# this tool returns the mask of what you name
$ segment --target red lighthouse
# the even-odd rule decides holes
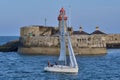
[[[60,13],[58,17],[59,22],[61,19],[62,21],[62,16],[64,16],[64,20],[67,20],[67,16],[66,16],[64,8],[61,8]]]
[[[61,26],[64,25],[64,29],[66,33],[67,21],[66,23],[67,19],[67,18],[64,8],[61,8],[60,13],[58,17],[59,25],[59,31],[61,31]],[[63,18],[64,23],[63,25],[62,20]]]

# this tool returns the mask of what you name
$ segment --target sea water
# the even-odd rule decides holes
[[[16,52],[0,52],[0,80],[120,80],[120,49],[108,49],[108,51],[106,55],[86,55],[76,56],[79,68],[79,70],[78,74],[72,74],[62,73],[58,73],[44,72],[43,70],[46,65],[47,67],[47,62],[49,61],[54,64],[54,62],[58,60],[58,56],[40,55],[23,55],[19,54]],[[0,44],[3,44],[9,41],[19,39],[19,37],[7,36],[9,37],[0,37]]]

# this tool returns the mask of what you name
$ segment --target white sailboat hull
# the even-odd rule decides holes
[[[78,73],[78,67],[75,68],[68,66],[59,65],[55,65],[51,67],[46,67],[45,66],[44,71],[53,72],[68,73]]]

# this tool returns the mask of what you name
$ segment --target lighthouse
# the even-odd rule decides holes
[[[64,31],[66,34],[67,28],[67,18],[64,8],[61,8],[60,13],[58,17],[59,25],[58,23],[59,29],[60,34],[62,31],[61,32],[62,28],[61,30],[62,26],[64,26]]]

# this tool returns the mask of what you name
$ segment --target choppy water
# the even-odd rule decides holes
[[[108,49],[108,54],[104,55],[84,56],[76,56],[79,67],[79,73],[77,74],[72,74],[58,73],[54,73],[44,72],[43,70],[44,66],[47,66],[47,61],[49,60],[54,63],[58,58],[58,56],[52,56],[34,55],[21,55],[15,52],[10,52],[6,53],[0,52],[0,80],[120,80],[120,49],[110,49],[109,51]],[[4,39],[5,41],[3,41],[3,38],[0,37],[0,44],[4,44],[2,43],[5,42],[12,40],[12,39],[16,39],[19,37],[4,37]]]

